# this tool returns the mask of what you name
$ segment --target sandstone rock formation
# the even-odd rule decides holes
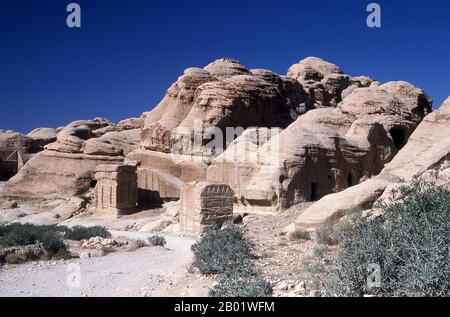
[[[186,185],[182,188],[181,197],[180,229],[182,233],[191,234],[201,234],[208,230],[209,227],[215,223],[223,224],[224,222],[232,220],[233,210],[233,202],[234,196],[233,192],[229,186],[223,183],[201,182],[193,182]]]
[[[68,201],[74,196],[80,196],[96,186],[95,172],[96,166],[128,164],[137,166],[138,201],[140,206],[155,207],[181,198],[183,189],[191,182],[210,182],[227,184],[234,193],[235,210],[242,212],[278,212],[302,201],[314,201],[352,186],[356,190],[366,191],[358,184],[378,175],[383,169],[405,145],[421,121],[431,110],[431,102],[423,91],[406,82],[391,82],[382,84],[364,76],[354,77],[347,75],[337,66],[317,58],[309,57],[292,66],[285,77],[263,69],[248,69],[239,62],[229,59],[220,59],[202,68],[188,68],[168,90],[162,101],[151,111],[144,113],[138,118],[127,119],[115,124],[101,118],[73,122],[61,129],[36,129],[26,140],[45,150],[35,155],[0,191],[0,196],[35,198],[62,198]],[[372,181],[371,195],[357,197],[360,205],[370,205],[384,189],[385,180]],[[220,146],[209,147],[211,141],[219,141]],[[215,129],[211,135],[209,128]]]
[[[126,155],[125,163],[138,162],[138,189],[139,201],[141,205],[155,206],[166,202],[180,199],[180,191],[183,185],[188,182],[205,180],[207,165],[201,158],[194,160],[189,156],[179,156],[175,159],[171,154],[144,150],[140,149],[132,152]]]
[[[279,76],[272,72],[264,70],[249,70],[236,61],[228,59],[221,59],[210,64],[203,69],[195,68],[189,68],[168,91],[161,103],[152,111],[145,115],[146,121],[142,133],[141,145],[147,149],[169,153],[177,139],[174,129],[178,128],[177,132],[193,134],[195,123],[199,122],[200,128],[217,127],[223,130],[227,127],[278,126],[284,128],[307,110],[307,95],[298,81],[285,77]]]
[[[450,158],[450,97],[438,110],[428,115],[410,137],[409,141],[398,154],[383,170],[379,175],[354,187],[332,195],[326,196],[308,209],[296,220],[296,229],[315,227],[323,223],[328,219],[339,218],[350,210],[357,208],[362,210],[370,209],[379,198],[388,195],[391,189],[399,184],[411,182],[415,177],[422,177],[426,180],[430,180],[441,186],[450,186],[449,164]]]
[[[34,154],[42,150],[38,142],[31,138],[20,133],[9,130],[0,130],[0,181],[6,181],[13,177]]]
[[[37,128],[27,134],[27,136],[33,139],[39,146],[43,148],[47,145],[56,141],[58,132],[57,129],[51,128]]]
[[[97,182],[95,189],[95,212],[114,216],[118,216],[129,213],[134,212],[137,205],[137,181],[136,166],[124,165],[100,165],[96,167],[95,178]]]
[[[20,171],[17,175],[10,180],[0,193],[1,196],[14,197],[25,199],[43,198],[48,199],[59,197],[67,199],[84,193],[91,188],[95,188],[95,169],[98,165],[107,164],[121,164],[124,160],[124,155],[137,147],[139,140],[139,129],[123,130],[105,119],[98,118],[91,120],[83,120],[72,122],[57,133],[57,140],[45,146],[45,150],[35,155]]]
[[[343,98],[356,88],[367,87],[371,86],[374,81],[368,77],[364,76],[353,78],[345,74],[338,66],[315,57],[309,57],[293,65],[288,71],[288,76],[297,80],[300,82],[309,95],[309,103],[318,108],[331,106],[336,107]]]
[[[237,162],[235,154],[228,155],[228,151],[235,151],[232,146],[214,161],[208,171],[208,179],[221,180],[234,179],[244,176],[244,181],[239,180],[239,189],[230,184],[237,193],[243,211],[268,211],[283,210],[297,203],[317,200],[326,195],[343,190],[380,173],[385,164],[389,162],[407,141],[409,137],[425,115],[431,111],[431,102],[423,91],[405,82],[393,82],[367,88],[357,88],[335,108],[324,108],[310,111],[298,119],[286,129],[257,148],[256,153],[246,155],[251,158],[245,165]],[[223,160],[224,155],[233,158]]]

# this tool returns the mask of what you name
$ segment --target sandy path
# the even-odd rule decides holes
[[[5,266],[0,269],[0,296],[108,296],[205,296],[207,292],[206,282],[198,281],[198,277],[187,275],[186,270],[193,258],[189,247],[196,241],[188,238],[166,236],[167,243],[166,248],[156,247],[147,247],[131,252],[112,253],[105,257],[85,259],[75,259],[67,261],[34,262],[15,266]],[[150,235],[134,232],[112,231],[113,235],[144,239]],[[79,268],[80,285],[69,286],[68,281]]]

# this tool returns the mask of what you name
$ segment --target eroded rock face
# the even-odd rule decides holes
[[[288,76],[295,79],[300,82],[309,95],[309,102],[312,108],[335,107],[340,103],[345,96],[349,95],[353,89],[361,87],[369,87],[373,82],[373,80],[365,76],[353,78],[347,75],[336,65],[325,61],[316,57],[309,57],[293,65],[288,71]]]
[[[54,197],[70,198],[84,193],[95,186],[95,169],[98,165],[107,164],[118,164],[123,163],[125,154],[136,149],[139,142],[139,130],[135,129],[128,130],[114,125],[108,120],[100,118],[90,120],[82,120],[73,122],[61,129],[57,135],[56,141],[45,146],[45,150],[35,155],[2,189],[0,195],[18,197],[23,199],[36,198],[50,199]]]
[[[29,159],[36,153],[42,150],[42,147],[32,138],[21,133],[8,130],[0,130],[0,181],[6,181],[18,173],[18,172]]]
[[[37,144],[43,148],[47,145],[56,141],[58,132],[57,129],[51,128],[37,128],[30,132],[27,136],[33,139]]]
[[[0,150],[5,151],[18,151],[22,153],[28,153],[30,154],[39,152],[41,150],[38,144],[32,138],[21,133],[8,130],[0,130]]]
[[[317,202],[304,212],[296,221],[296,228],[304,228],[317,227],[331,218],[338,218],[355,208],[363,210],[370,209],[379,198],[387,197],[392,188],[401,184],[408,183],[417,177],[433,181],[440,186],[450,186],[450,181],[448,170],[448,161],[450,161],[450,97],[438,111],[433,112],[426,117],[411,136],[408,142],[392,161],[388,164],[378,176],[342,192],[327,196]]]
[[[106,214],[114,217],[129,213],[134,212],[137,205],[137,170],[136,166],[118,165],[100,165],[96,167],[96,172],[95,176],[97,183],[95,189],[95,213]]]
[[[223,224],[224,222],[232,220],[233,210],[233,192],[229,186],[223,183],[203,182],[192,182],[184,186],[181,193],[180,231],[184,233],[197,235],[205,232],[215,223]]]
[[[232,146],[220,157],[216,158],[209,169],[208,178],[217,180],[239,179],[238,200],[245,211],[266,211],[283,210],[303,201],[315,201],[328,194],[338,192],[355,185],[380,173],[386,163],[390,162],[408,139],[425,114],[431,112],[431,102],[422,91],[407,83],[394,82],[368,88],[357,88],[339,104],[337,108],[325,108],[309,111],[280,133],[261,146],[249,151],[257,151],[252,154],[247,154],[250,158],[246,164],[236,162],[236,155],[226,153],[235,150]],[[220,160],[224,156],[229,156],[235,159]]]
[[[82,153],[82,147],[84,142],[92,138],[98,137],[102,134],[95,131],[113,125],[110,121],[101,118],[97,118],[93,120],[84,120],[76,121],[71,123],[60,131],[57,136],[57,141],[45,147],[46,150],[58,152],[63,153]]]
[[[286,77],[282,77],[272,72],[264,70],[249,70],[236,61],[228,59],[220,59],[202,69],[196,68],[189,68],[168,91],[161,103],[152,111],[146,114],[146,122],[141,137],[141,145],[150,150],[169,153],[177,139],[172,133],[176,129],[192,135],[196,122],[200,122],[200,127],[207,128],[213,126],[223,130],[227,127],[276,126],[285,127],[306,111],[307,95],[298,81]]]

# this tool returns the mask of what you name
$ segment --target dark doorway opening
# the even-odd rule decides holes
[[[91,180],[90,183],[90,188],[95,188],[97,184],[97,181],[95,180]]]
[[[311,183],[311,192],[310,201],[317,201],[318,199],[317,187],[317,183]]]
[[[392,128],[390,132],[392,138],[395,146],[397,150],[401,150],[406,144],[406,132],[404,129],[396,128]]]
[[[5,182],[12,178],[15,174],[13,171],[5,171],[0,174],[0,181],[5,181]]]
[[[349,173],[348,176],[347,180],[349,188],[350,187],[354,185],[353,177],[352,173]]]

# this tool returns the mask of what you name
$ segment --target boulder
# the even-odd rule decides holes
[[[353,78],[347,75],[336,65],[325,61],[316,57],[308,57],[296,64],[292,65],[288,71],[288,76],[300,82],[309,96],[309,100],[308,104],[313,108],[332,107],[336,107],[342,99],[351,93],[355,88],[362,87],[368,87],[372,84],[373,80],[365,76],[355,77]]]
[[[313,205],[298,217],[295,223],[297,229],[308,227],[316,227],[330,219],[342,217],[347,212],[356,208],[361,209],[370,209],[380,197],[386,198],[392,190],[400,184],[409,183],[419,176],[435,182],[440,186],[449,186],[449,180],[450,142],[450,97],[438,110],[428,115],[411,135],[408,142],[392,161],[386,165],[379,175],[359,185],[336,194],[325,197]],[[409,109],[416,109],[412,105]]]
[[[56,141],[58,132],[56,129],[52,128],[37,128],[30,132],[27,136],[33,139],[39,146],[43,148],[47,145]]]

